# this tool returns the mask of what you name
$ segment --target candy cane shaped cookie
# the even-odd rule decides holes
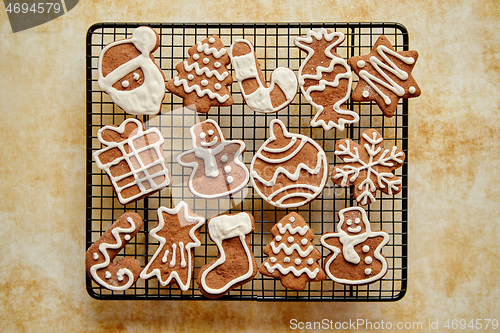
[[[112,262],[116,256],[140,230],[143,224],[142,218],[138,214],[131,212],[126,212],[120,216],[112,226],[93,244],[88,249],[86,253],[86,270],[88,275],[99,285],[110,290],[117,291],[126,290],[136,282],[141,271],[141,267],[138,261],[132,258],[123,258],[116,263]]]
[[[295,96],[297,91],[298,85],[297,77],[291,69],[284,67],[279,67],[274,70],[271,75],[271,84],[268,88],[265,82],[265,78],[258,61],[252,44],[248,41],[244,39],[238,39],[230,47],[229,55],[231,59],[231,63],[243,97],[247,105],[255,111],[265,113],[271,113],[276,112],[284,108],[291,103]]]
[[[158,33],[148,27],[142,26],[134,30],[131,38],[116,41],[109,44],[101,51],[98,61],[98,84],[101,89],[108,94],[115,103],[127,113],[137,115],[154,115],[160,112],[163,99],[165,95],[165,80],[163,72],[155,63],[152,53],[158,48],[160,40]]]
[[[233,289],[252,280],[256,274],[258,267],[251,248],[250,241],[250,234],[254,229],[254,219],[252,215],[248,213],[243,212],[233,215],[222,215],[211,218],[208,223],[208,229],[210,237],[217,246],[219,253],[218,258],[202,267],[197,278],[199,288],[203,295],[213,299],[221,297]]]

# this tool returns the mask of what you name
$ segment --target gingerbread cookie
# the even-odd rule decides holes
[[[244,39],[238,39],[230,47],[229,55],[231,59],[231,63],[243,97],[247,105],[253,110],[258,112],[267,113],[277,112],[290,104],[293,100],[297,91],[297,78],[295,74],[291,69],[284,67],[279,67],[274,70],[271,75],[271,85],[267,87],[266,80],[256,56],[253,45],[248,41]]]
[[[353,186],[355,199],[362,205],[367,205],[375,201],[375,194],[377,189],[388,195],[394,195],[400,192],[402,181],[394,174],[394,170],[402,166],[406,155],[394,145],[391,149],[383,147],[383,138],[376,130],[371,129],[363,131],[359,145],[349,139],[344,139],[336,141],[336,146],[335,155],[339,157],[347,163],[335,166],[331,177],[334,183],[342,187],[346,187]]]
[[[87,274],[99,285],[110,290],[117,291],[126,290],[136,282],[139,277],[141,267],[138,261],[132,258],[124,257],[114,264],[113,260],[116,256],[129,242],[138,232],[142,228],[143,222],[142,218],[137,214],[133,212],[126,212],[120,216],[112,226],[93,244],[87,249],[85,262]]]
[[[105,126],[98,131],[97,138],[106,147],[93,153],[94,159],[98,168],[106,172],[116,193],[119,202],[124,205],[133,202],[150,195],[162,189],[171,184],[171,176],[166,164],[162,146],[164,139],[158,129],[152,128],[145,130],[142,122],[138,119],[128,118],[118,127],[111,125]]]
[[[321,255],[312,242],[314,238],[314,234],[300,214],[294,212],[287,215],[276,224],[270,231],[274,237],[272,241],[264,247],[264,252],[268,257],[259,268],[261,274],[273,277],[281,280],[282,285],[287,288],[297,290],[305,290],[307,282],[318,281],[323,281],[326,277],[325,273],[318,262],[321,258]]]
[[[177,160],[179,164],[185,167],[194,168],[188,180],[188,187],[191,192],[197,196],[208,199],[218,198],[233,194],[239,191],[245,187],[249,180],[249,173],[247,168],[241,160],[241,156],[245,150],[246,146],[244,142],[240,140],[226,140],[218,124],[212,118],[197,124],[191,127],[190,131],[192,138],[193,148],[178,155]]]
[[[194,263],[193,248],[201,246],[200,237],[200,229],[206,221],[203,217],[193,214],[184,201],[180,201],[174,209],[160,207],[157,212],[158,214],[158,225],[150,231],[150,235],[155,239],[159,241],[159,246],[147,265],[139,276],[143,279],[149,279],[153,277],[157,278],[163,287],[172,283],[176,283],[181,290],[185,291],[189,289]]]
[[[152,53],[158,48],[160,41],[158,33],[149,27],[141,26],[134,30],[131,38],[113,42],[104,47],[99,56],[98,63],[98,86],[111,97],[114,102],[127,113],[137,115],[153,115],[160,112],[165,93],[165,80],[163,72],[156,64]]]
[[[177,75],[166,83],[166,89],[184,99],[184,106],[192,110],[202,113],[207,113],[212,106],[228,106],[233,105],[234,101],[227,87],[233,83],[233,79],[226,67],[230,61],[229,57],[223,44],[217,35],[213,35],[191,47],[188,51],[190,57],[176,65]]]
[[[326,257],[324,268],[329,278],[336,282],[351,285],[360,285],[372,283],[382,278],[387,273],[388,265],[386,258],[381,253],[382,249],[389,241],[389,235],[383,231],[371,231],[370,224],[365,210],[360,207],[351,207],[339,211],[339,220],[337,228],[338,232],[327,232],[321,238],[321,242],[323,246],[332,251],[332,253]]]
[[[350,67],[344,59],[334,51],[345,39],[345,35],[341,32],[334,32],[321,28],[318,32],[312,30],[308,31],[306,37],[295,37],[294,44],[303,51],[307,53],[305,60],[301,64],[298,76],[300,91],[308,102],[313,105],[317,112],[310,122],[310,126],[317,127],[322,126],[325,130],[329,130],[333,128],[344,130],[346,124],[358,123],[359,117],[357,113],[343,107],[343,105],[349,98],[351,92],[352,80],[352,73]]]
[[[270,136],[258,150],[254,156],[250,167],[251,181],[256,192],[267,202],[279,208],[288,208],[302,206],[315,199],[322,192],[328,177],[328,164],[325,153],[321,147],[312,139],[307,136],[288,132],[282,120],[275,119],[270,122]]]
[[[254,229],[254,219],[252,215],[245,212],[231,215],[222,215],[211,218],[208,222],[208,230],[210,238],[217,246],[219,253],[218,258],[203,266],[199,272],[197,280],[201,293],[208,298],[214,299],[221,297],[229,292],[233,289],[252,280],[256,274],[258,267],[251,248],[251,234]]]
[[[348,61],[354,72],[358,75],[360,79],[352,94],[352,99],[358,102],[371,101],[375,101],[383,112],[385,116],[392,117],[396,111],[398,103],[401,98],[410,98],[420,96],[421,91],[411,74],[418,58],[418,51],[400,51],[396,52],[386,36],[380,36],[373,47],[372,51],[367,55],[351,57]]]

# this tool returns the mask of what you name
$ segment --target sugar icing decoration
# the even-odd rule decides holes
[[[204,218],[190,214],[187,202],[181,201],[173,208],[160,207],[157,211],[158,221],[158,225],[150,231],[150,235],[159,242],[158,248],[153,255],[147,265],[142,271],[140,275],[141,279],[149,279],[155,276],[163,287],[175,281],[182,291],[186,291],[189,289],[193,269],[192,264],[192,249],[201,245],[201,243],[195,232],[201,228],[205,222]],[[169,232],[173,227],[181,233],[189,235],[189,241],[185,243],[182,241],[173,239],[169,236]],[[172,216],[175,225],[166,225],[164,217],[164,213]],[[184,281],[180,275],[181,270],[187,271],[187,277]],[[161,264],[168,264],[169,270],[164,269],[156,258],[161,258]],[[186,225],[181,225],[181,220],[187,221]]]
[[[98,86],[111,97],[114,102],[127,113],[137,115],[154,115],[159,112],[165,93],[165,80],[161,71],[155,63],[151,60],[150,55],[157,47],[157,35],[153,29],[143,26],[134,30],[131,38],[113,42],[104,47],[100,53],[98,61]],[[102,73],[102,63],[105,53],[113,47],[131,42],[141,54],[118,67],[104,77]],[[140,68],[144,74],[144,82],[138,87],[131,90],[119,90],[113,87],[115,83],[138,68]],[[123,81],[121,85],[125,88],[129,87],[129,82]],[[135,72],[133,76],[135,80],[139,80],[139,75]]]
[[[357,113],[341,107],[349,98],[351,92],[352,82],[352,74],[351,69],[346,60],[339,56],[334,54],[334,50],[345,40],[345,35],[341,32],[330,32],[322,27],[319,31],[308,30],[306,37],[295,37],[294,44],[301,49],[307,52],[307,56],[300,66],[298,76],[298,81],[301,92],[308,102],[313,105],[317,112],[310,122],[311,126],[316,127],[322,126],[326,130],[330,130],[333,128],[340,130],[344,130],[346,124],[358,123],[359,117]],[[340,80],[347,81],[347,86],[343,95],[331,105],[324,105],[324,102],[319,99],[311,93],[324,92],[327,87],[339,89]],[[322,57],[321,65],[319,65],[312,70],[309,62],[317,57]],[[325,107],[331,108],[336,115],[333,117],[325,113]],[[312,47],[313,42],[317,44],[321,41],[327,42],[318,49]],[[311,85],[305,82],[317,82],[317,84]],[[336,75],[332,79],[331,74]]]

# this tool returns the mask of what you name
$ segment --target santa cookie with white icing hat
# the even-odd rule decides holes
[[[184,167],[194,168],[188,180],[188,188],[195,195],[202,198],[211,199],[223,197],[238,192],[246,186],[249,180],[249,172],[245,164],[241,161],[241,157],[246,148],[245,142],[238,140],[226,140],[218,124],[212,118],[197,124],[191,127],[190,131],[192,138],[193,148],[180,154],[177,158],[177,162]]]
[[[382,249],[389,241],[389,235],[383,231],[371,231],[370,223],[367,217],[366,211],[360,207],[350,207],[339,211],[338,215],[340,220],[337,227],[338,232],[326,232],[321,238],[321,244],[333,252],[326,258],[324,266],[325,271],[329,278],[338,283],[350,285],[362,285],[372,283],[382,278],[387,273],[388,265],[386,258],[381,253]]]

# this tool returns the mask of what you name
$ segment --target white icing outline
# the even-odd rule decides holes
[[[160,68],[150,59],[150,54],[156,45],[157,39],[156,34],[153,29],[143,26],[134,30],[131,38],[115,41],[107,45],[101,50],[98,61],[98,84],[99,88],[108,94],[115,103],[127,113],[135,115],[154,115],[159,113],[165,93],[165,80]],[[116,68],[105,77],[102,75],[102,62],[105,53],[112,47],[127,43],[132,43],[141,53],[141,54]],[[140,67],[144,74],[144,81],[142,85],[132,90],[121,91],[114,88],[113,85],[127,74],[137,69]]]
[[[342,43],[345,39],[345,35],[341,32],[336,32],[328,33],[327,29],[322,28],[317,32],[313,30],[308,31],[306,37],[295,37],[294,42],[295,46],[299,47],[307,52],[307,56],[300,66],[298,76],[299,87],[303,95],[308,102],[316,108],[317,112],[310,122],[310,126],[317,127],[321,126],[326,130],[330,130],[334,127],[339,130],[345,130],[345,125],[359,122],[359,116],[355,111],[341,109],[341,107],[348,99],[351,93],[352,81],[352,71],[346,60],[333,54],[332,50]],[[338,119],[338,124],[331,120],[327,123],[322,119],[318,120],[325,107],[314,102],[311,96],[311,92],[318,91],[324,91],[327,86],[337,88],[341,79],[348,79],[348,85],[346,94],[343,98],[333,104],[333,108],[336,113],[353,117],[353,121],[342,118]],[[316,68],[316,75],[302,73],[308,61],[313,57],[315,50],[307,44],[313,43],[313,37],[317,40],[325,39],[327,41],[331,41],[338,36],[338,40],[327,47],[324,52],[327,57],[331,59],[328,67],[318,65]],[[333,82],[322,79],[324,73],[332,73],[335,65],[340,65],[346,69],[346,73],[337,74]],[[319,81],[318,85],[311,86],[306,90],[304,90],[305,79],[311,79]]]
[[[250,278],[253,274],[253,261],[254,257],[245,240],[247,234],[252,233],[252,223],[251,218],[248,213],[243,212],[235,215],[223,215],[217,216],[209,220],[208,229],[210,237],[214,242],[218,249],[220,257],[207,269],[203,273],[200,278],[200,283],[204,291],[210,294],[216,295],[225,293],[230,288],[236,284]],[[228,282],[222,288],[216,289],[208,287],[206,280],[207,275],[213,270],[224,263],[226,262],[225,252],[222,245],[222,240],[238,237],[245,251],[247,257],[249,269],[247,273]]]
[[[268,88],[261,80],[257,68],[255,57],[254,47],[248,40],[242,39],[237,39],[230,47],[229,55],[241,93],[247,105],[254,111],[264,113],[271,113],[276,112],[284,108],[294,100],[296,94],[298,83],[296,75],[291,69],[284,67],[279,67],[274,70],[271,75],[271,83]],[[286,96],[286,101],[276,107],[273,107],[272,100],[270,95],[276,84]],[[259,88],[253,92],[249,94],[245,92],[242,85],[242,81],[250,78],[254,79],[258,82]],[[252,52],[239,56],[233,56],[233,46],[238,43],[243,43],[248,45]]]
[[[357,147],[353,147],[354,154],[351,152],[350,141],[346,140],[346,145],[339,144],[339,149],[334,152],[335,156],[348,155],[342,159],[346,162],[341,167],[335,167],[335,172],[334,179],[342,178],[341,184],[342,188],[347,186],[347,181],[354,182],[363,170],[367,170],[366,178],[358,186],[358,190],[363,190],[364,186],[364,191],[355,198],[363,205],[376,201],[375,195],[377,188],[370,177],[372,173],[377,177],[377,183],[380,189],[388,188],[388,194],[392,196],[393,190],[398,193],[399,189],[397,186],[402,184],[402,180],[398,178],[395,180],[389,180],[396,176],[391,172],[385,172],[379,173],[372,167],[378,165],[393,167],[395,162],[401,165],[405,160],[399,158],[405,155],[402,151],[395,153],[398,149],[395,145],[391,149],[376,146],[383,142],[383,138],[377,131],[373,131],[371,139],[364,131],[361,136],[371,145],[365,144],[364,147],[369,155],[369,161],[366,162],[361,159]],[[382,151],[382,153],[376,161],[372,159]],[[356,167],[349,164],[359,163],[362,166]],[[390,152],[389,157],[386,156]]]
[[[371,283],[381,278],[386,274],[388,267],[387,261],[381,253],[382,248],[389,242],[390,238],[386,232],[382,231],[371,231],[370,224],[365,210],[361,207],[352,207],[339,210],[339,216],[340,220],[337,227],[338,232],[336,233],[332,232],[326,233],[320,238],[321,245],[333,252],[332,256],[324,265],[325,270],[329,278],[336,282],[351,285],[357,285]],[[374,251],[374,257],[382,263],[382,267],[381,272],[366,279],[358,280],[351,280],[336,278],[330,271],[330,267],[337,256],[342,251],[345,260],[354,264],[357,264],[361,261],[354,249],[354,246],[359,245],[369,238],[377,237],[378,236],[382,236],[383,240]],[[342,228],[344,221],[344,215],[346,212],[358,210],[362,216],[362,220],[366,228],[366,232],[358,235],[348,235]],[[344,248],[340,249],[325,242],[327,238],[339,238],[339,240],[342,244]]]
[[[118,127],[107,125],[98,130],[97,137],[100,143],[107,146],[107,147],[94,152],[93,157],[98,168],[106,172],[115,190],[119,202],[124,205],[146,194],[160,190],[168,186],[171,182],[167,166],[165,160],[162,156],[162,147],[164,139],[160,131],[156,128],[150,128],[144,132],[142,122],[134,118],[128,118]],[[126,125],[131,122],[137,124],[137,133],[120,142],[113,142],[107,141],[102,138],[103,131],[107,130],[111,130],[120,134],[124,133]],[[156,134],[159,140],[140,149],[135,148],[133,142],[137,139],[153,133]],[[123,156],[105,164],[101,163],[99,157],[102,153],[115,148],[119,149]],[[112,177],[110,170],[111,167],[121,162],[124,160],[131,171],[118,177]],[[140,153],[150,149],[154,149],[158,159],[145,166],[142,160],[139,156]],[[124,198],[121,193],[124,189],[137,185],[141,191],[137,194],[128,198]],[[123,179],[130,176],[134,176],[134,181],[119,188],[118,182]],[[161,170],[155,173],[150,175],[147,170],[157,165],[161,165]],[[132,156],[140,164],[139,169],[134,169],[131,162]],[[153,179],[162,175],[166,178],[162,183],[158,184]],[[142,183],[146,181],[151,185],[150,189],[146,189]],[[126,153],[124,146],[129,146],[130,153]],[[145,177],[139,179],[138,174],[143,174]]]
[[[237,192],[244,188],[248,184],[250,177],[249,171],[244,163],[239,159],[246,147],[244,141],[238,140],[232,140],[228,141],[224,139],[224,136],[217,122],[211,119],[208,119],[203,122],[193,125],[190,129],[191,136],[192,136],[193,148],[178,155],[176,160],[181,166],[193,168],[193,169],[188,180],[188,188],[193,194],[201,198],[212,199],[223,197]],[[202,194],[195,190],[193,184],[193,180],[200,164],[196,162],[185,163],[181,160],[186,154],[194,153],[196,157],[204,159],[205,165],[205,174],[207,177],[216,177],[219,175],[218,168],[215,158],[216,154],[223,153],[225,147],[230,144],[235,144],[235,143],[240,145],[240,147],[234,155],[234,159],[233,162],[244,170],[245,174],[245,179],[241,184],[235,187],[217,194],[211,195]],[[194,131],[195,127],[200,126],[204,123],[211,123],[217,130],[220,140],[220,144],[213,149],[196,146],[197,139]]]
[[[189,209],[187,203],[181,200],[174,208],[170,209],[163,206],[157,209],[158,225],[150,231],[150,235],[160,242],[157,249],[145,268],[144,268],[140,274],[140,278],[144,279],[148,279],[156,276],[161,285],[165,286],[171,283],[174,278],[181,291],[188,291],[191,281],[191,276],[193,268],[191,266],[191,249],[197,247],[201,246],[201,242],[195,235],[195,231],[204,225],[205,219],[199,216],[193,216],[189,215]],[[154,268],[149,274],[147,272],[155,259],[161,252],[166,242],[165,238],[158,235],[158,232],[162,230],[165,226],[165,222],[162,213],[164,212],[170,215],[177,215],[181,209],[184,209],[184,218],[193,225],[189,232],[189,235],[193,242],[189,242],[180,248],[181,254],[181,268],[184,255],[184,250],[187,254],[187,260],[183,261],[187,264],[188,276],[185,285],[182,281],[177,271],[173,270],[164,282],[161,278],[161,272],[158,268]],[[169,267],[175,267],[175,248],[172,258],[174,264]],[[166,250],[164,255],[165,261],[161,261],[165,263],[168,255],[168,250]]]
[[[283,122],[278,119],[273,119],[270,124],[270,136],[263,144],[255,154],[252,160],[250,168],[251,182],[256,192],[267,202],[279,208],[289,208],[302,206],[316,198],[322,191],[327,181],[329,170],[326,155],[321,147],[312,139],[304,135],[292,133],[288,132]],[[296,155],[298,152],[307,142],[311,143],[318,151],[317,157],[318,161],[315,168],[311,169],[302,163],[298,164],[296,172],[292,174],[282,167],[278,167],[271,181],[265,181],[254,169],[254,163],[258,158],[263,160],[267,163],[282,163]],[[299,178],[300,170],[305,170],[311,174],[318,174],[322,165],[324,168],[322,181],[319,186],[315,186],[308,184],[294,184],[283,187],[277,190],[267,197],[260,191],[256,184],[256,180],[267,186],[273,185],[279,173],[285,174],[290,179],[295,181]],[[274,124],[281,126],[283,134],[286,138],[291,138],[295,142],[300,139],[301,143],[297,149],[285,158],[277,159],[269,159],[262,155],[262,151],[277,152],[282,152],[286,151],[292,146],[289,144],[282,148],[272,149],[265,147],[277,139],[273,131]],[[306,188],[312,191],[314,194],[306,193],[294,193],[286,195],[276,202],[272,201],[273,198],[283,192],[295,188]],[[302,197],[306,200],[297,203],[285,204],[281,204],[286,200],[293,197]]]
[[[128,278],[128,282],[124,285],[119,287],[109,284],[101,279],[97,273],[97,270],[108,267],[110,265],[111,261],[110,257],[107,251],[108,249],[115,250],[121,248],[123,243],[119,235],[124,233],[128,234],[133,233],[136,229],[136,225],[131,217],[127,217],[125,220],[131,225],[127,228],[116,227],[111,230],[111,233],[115,239],[116,243],[114,244],[104,243],[100,243],[98,248],[104,257],[105,261],[99,264],[92,265],[89,270],[91,275],[95,282],[104,287],[111,290],[115,291],[119,291],[128,289],[134,282],[134,277],[133,273],[130,269],[126,268],[122,268],[117,271],[117,280],[122,281],[125,274]],[[106,271],[106,278],[109,279],[112,277]],[[95,252],[94,254],[94,260],[95,258]],[[121,275],[121,279],[118,278]]]

